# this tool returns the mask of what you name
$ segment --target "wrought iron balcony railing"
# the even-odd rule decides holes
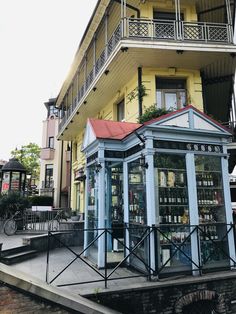
[[[71,104],[65,112],[63,117],[59,125],[59,133],[66,123],[75,112],[78,105],[104,66],[107,60],[115,49],[121,39],[128,39],[137,40],[141,39],[177,41],[182,42],[188,42],[217,43],[228,44],[233,42],[233,35],[232,26],[228,24],[193,22],[162,20],[140,19],[134,18],[127,18],[121,20],[105,46],[104,49],[94,64],[93,68],[88,74],[83,84],[80,88],[76,96]]]
[[[232,42],[231,26],[227,24],[214,23],[198,22],[193,22],[162,20],[138,19],[127,18],[126,21],[127,33],[127,37],[132,38],[137,38],[165,40],[197,41],[201,41],[209,43],[215,42],[224,43],[228,43]]]

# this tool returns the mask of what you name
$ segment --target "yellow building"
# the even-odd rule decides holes
[[[59,127],[58,140],[72,141],[72,158],[71,207],[84,213],[84,186],[83,175],[85,160],[81,148],[87,118],[91,117],[116,121],[137,122],[137,118],[149,107],[154,105],[158,108],[170,108],[179,109],[190,104],[224,122],[235,121],[235,108],[231,105],[236,48],[234,40],[234,28],[235,6],[234,1],[226,0],[203,1],[199,0],[152,0],[119,0],[115,1],[99,0],[78,49],[69,73],[63,85],[57,98],[56,105],[63,111],[64,115]]]
[[[71,208],[84,214],[84,254],[100,269],[115,261],[121,265],[130,266],[145,275],[156,278],[184,274],[196,276],[214,271],[231,270],[235,268],[236,262],[233,223],[228,171],[228,150],[232,135],[225,126],[236,127],[235,82],[236,48],[235,1],[226,0],[99,0],[78,49],[68,75],[56,100],[56,106],[64,113],[59,126],[58,140],[71,142]],[[234,143],[230,143],[230,149],[235,150]]]

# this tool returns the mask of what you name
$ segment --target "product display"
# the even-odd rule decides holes
[[[111,219],[112,223],[116,222],[118,223],[122,223],[123,221],[123,179],[122,174],[119,169],[114,168],[112,169],[111,186]]]
[[[162,169],[158,169],[158,179],[159,190],[158,188],[159,196],[159,224],[186,224],[189,222],[188,201],[187,186],[186,171],[182,169],[168,169],[164,168]]]
[[[145,177],[143,169],[135,164],[132,168],[132,172],[129,176],[129,223],[142,224],[142,225],[146,224],[146,205],[145,181]]]

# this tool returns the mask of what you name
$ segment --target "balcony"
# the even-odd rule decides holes
[[[137,38],[157,40],[169,40],[192,41],[199,41],[207,43],[231,43],[233,39],[232,36],[232,29],[230,25],[226,24],[215,23],[197,22],[192,23],[183,21],[157,20],[142,19],[138,19],[126,18],[125,23],[127,30],[127,34],[126,34],[128,38]]]
[[[54,155],[55,149],[51,148],[42,148],[40,154],[40,158],[43,160],[52,160],[54,159]]]
[[[54,180],[49,179],[51,180],[47,181],[42,181],[41,185],[41,189],[46,190],[52,190],[54,187]]]
[[[115,29],[100,55],[94,63],[92,69],[88,74],[85,79],[72,103],[67,108],[59,125],[59,133],[61,132],[66,124],[75,114],[86,95],[94,82],[105,69],[105,65],[120,42],[130,42],[132,46],[132,41],[138,42],[145,46],[145,41],[158,44],[160,43],[177,44],[182,50],[183,44],[188,43],[199,44],[199,49],[202,49],[203,45],[223,45],[229,45],[233,44],[233,30],[231,25],[219,23],[197,22],[192,22],[165,20],[156,20],[132,18],[122,18]],[[121,48],[121,50],[126,48]]]

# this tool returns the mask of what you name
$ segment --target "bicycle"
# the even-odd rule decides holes
[[[67,219],[66,212],[63,210],[57,210],[56,215],[49,221],[48,228],[49,230],[54,231],[58,230],[61,222],[64,220],[67,221]],[[56,227],[55,225],[54,223],[56,223]]]
[[[3,230],[6,235],[9,236],[14,235],[16,232],[18,227],[17,223],[23,221],[23,215],[21,211],[16,211],[11,218],[7,219],[3,226]]]

